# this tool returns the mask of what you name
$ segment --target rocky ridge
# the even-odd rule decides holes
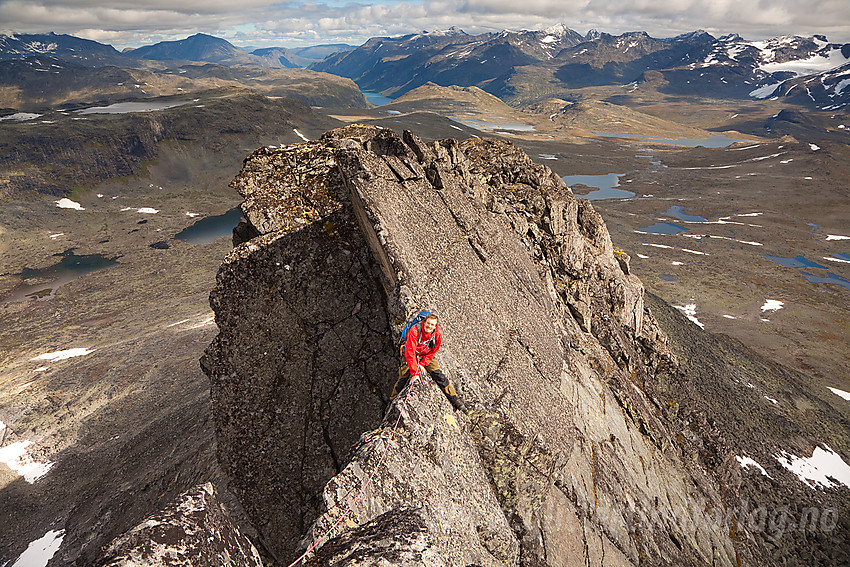
[[[226,509],[217,498],[213,483],[206,483],[183,493],[172,503],[111,543],[94,564],[99,567],[127,567],[137,565],[183,565],[219,567],[262,567],[262,561],[257,551],[248,539],[240,533]]]
[[[401,564],[562,565],[589,563],[675,565],[767,563],[762,547],[743,524],[732,529],[723,521],[738,497],[734,485],[724,486],[719,479],[738,466],[721,445],[704,449],[713,459],[685,457],[687,443],[654,390],[656,372],[674,373],[677,363],[644,300],[642,283],[629,272],[629,257],[614,248],[601,217],[587,201],[577,199],[549,169],[536,164],[507,141],[475,139],[426,143],[415,135],[355,125],[326,133],[320,141],[254,152],[233,184],[245,199],[235,248],[222,265],[211,301],[220,331],[201,361],[210,378],[220,461],[270,557],[288,563],[332,526],[332,538],[309,561],[321,565],[343,556],[351,564],[364,564],[393,550]],[[399,363],[392,333],[419,307],[439,312],[446,340],[438,358],[473,411],[457,415],[430,381],[415,385],[391,404],[387,398]],[[704,521],[709,510],[719,522]],[[390,433],[401,412],[399,430]]]

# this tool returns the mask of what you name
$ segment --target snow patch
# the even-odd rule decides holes
[[[64,233],[54,233],[56,234],[52,234],[48,235],[50,239],[55,239],[59,237],[64,236]]]
[[[215,317],[216,316],[212,315],[206,319],[194,325],[189,327],[190,330],[199,328],[213,324],[215,324]]]
[[[199,214],[199,213],[190,212],[186,212],[185,215],[191,218],[193,218],[200,215]]]
[[[835,240],[850,240],[850,236],[834,235],[827,235],[826,240],[825,238],[826,241]]]
[[[45,567],[53,557],[60,547],[64,538],[65,529],[57,531],[53,530],[49,531],[42,537],[30,543],[24,553],[22,553],[11,567]]]
[[[293,129],[293,132],[304,141],[307,142],[311,141],[307,137],[300,133],[297,129]]]
[[[0,121],[15,121],[19,122],[36,119],[42,116],[42,114],[28,113],[16,113],[14,114],[0,117]]]
[[[800,481],[813,489],[824,488],[830,488],[840,483],[850,488],[850,468],[837,453],[824,443],[825,450],[819,446],[815,448],[812,457],[799,457],[785,451],[773,456],[782,466],[796,475]]]
[[[844,263],[850,263],[850,260],[842,259],[843,258],[829,257],[823,257],[823,259],[830,261]]]
[[[811,143],[810,142],[809,146],[812,151],[817,151],[821,148],[815,144]]]
[[[766,471],[761,465],[751,458],[747,457],[736,456],[736,460],[739,462],[742,469],[749,467],[753,467],[760,471],[762,475],[766,476],[769,478],[771,478]]]
[[[639,258],[644,259],[648,259],[649,257],[649,256],[638,253],[637,256]]]
[[[749,96],[756,99],[765,99],[773,95],[776,90],[783,82],[778,82],[780,83],[769,84],[756,89],[750,92]]]
[[[687,304],[689,305],[679,306],[674,305],[673,307],[679,310],[691,321],[700,327],[700,328],[704,328],[704,324],[699,321],[696,316],[696,304]]]
[[[761,307],[761,312],[771,311],[775,311],[783,308],[784,302],[779,300],[767,299]]]
[[[764,396],[765,400],[766,399],[775,405],[779,405],[779,402],[775,399],[768,396]]]
[[[729,319],[737,319],[737,317],[730,315],[726,314],[722,317]]]
[[[159,210],[150,207],[134,208],[136,207],[125,207],[119,210],[122,212],[134,210],[138,213],[145,214],[158,214]]]
[[[762,71],[769,73],[784,71],[793,72],[797,77],[830,70],[848,62],[848,58],[843,56],[840,49],[833,49],[826,55],[818,53],[807,59],[793,60],[780,63],[770,63],[764,64],[759,67]]]
[[[94,351],[94,349],[82,348],[74,348],[65,350],[47,353],[32,358],[31,360],[42,360],[57,361],[75,357],[87,355]]]
[[[684,262],[676,261],[672,261],[671,264],[675,266],[679,266],[684,265]]]
[[[18,441],[0,449],[0,461],[19,475],[23,477],[25,481],[31,484],[42,477],[47,474],[54,464],[49,461],[40,463],[35,461],[28,452],[27,448],[32,445],[32,441]]]
[[[850,392],[844,391],[837,388],[829,387],[828,388],[830,391],[846,400],[850,401]]]
[[[55,202],[58,208],[70,209],[79,210],[86,210],[80,204],[67,198],[63,198]]]

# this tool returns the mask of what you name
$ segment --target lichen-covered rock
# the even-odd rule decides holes
[[[602,219],[587,201],[577,199],[558,177],[506,141],[476,139],[427,143],[407,131],[403,139],[389,130],[352,125],[328,133],[319,141],[253,155],[234,184],[246,195],[245,213],[258,236],[237,246],[223,264],[211,300],[220,332],[201,362],[211,378],[219,457],[264,542],[281,563],[288,563],[335,525],[329,537],[355,542],[355,532],[413,506],[420,531],[447,565],[732,565],[759,557],[742,528],[735,541],[727,528],[690,521],[694,509],[725,509],[717,483],[698,466],[680,459],[673,433],[648,385],[659,366],[676,367],[665,337],[643,301],[643,285],[628,269],[628,257],[614,249]],[[468,415],[455,413],[431,380],[415,385],[392,403],[387,399],[400,360],[393,339],[405,319],[422,307],[438,312],[445,338],[438,359],[472,410]]]
[[[138,567],[167,565],[193,567],[262,567],[262,562],[256,548],[236,527],[225,508],[217,499],[213,485],[209,483],[196,487],[182,494],[170,505],[111,543],[94,564],[98,567]]]
[[[305,562],[305,566],[314,567],[333,565],[344,565],[348,567],[368,566],[391,567],[445,567],[447,563],[431,540],[425,523],[412,506],[403,506],[383,514],[363,525],[346,532],[322,546],[318,552]]]

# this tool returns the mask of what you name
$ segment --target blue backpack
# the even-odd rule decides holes
[[[399,341],[399,346],[401,355],[404,356],[404,348],[408,331],[414,326],[419,325],[419,333],[420,339],[423,335],[421,324],[432,312],[424,310],[421,310],[403,327]],[[432,336],[428,342],[430,348],[433,349],[436,345],[436,337]]]

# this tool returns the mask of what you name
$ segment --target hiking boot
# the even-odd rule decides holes
[[[468,411],[466,406],[463,401],[461,401],[457,395],[449,396],[448,399],[455,410],[460,411],[467,415]]]

